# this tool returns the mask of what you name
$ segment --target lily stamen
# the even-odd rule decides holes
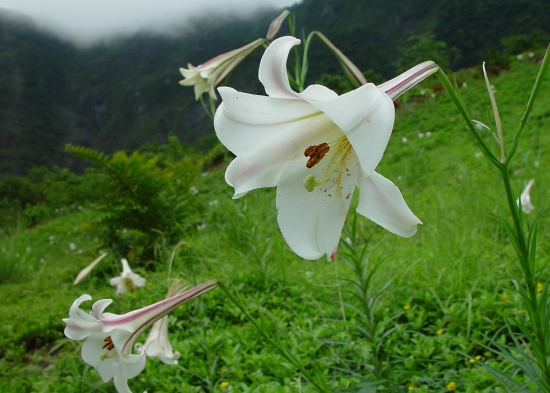
[[[115,348],[115,345],[113,344],[111,336],[107,336],[104,340],[105,343],[102,348],[103,349],[107,348],[108,352],[109,351]]]
[[[304,151],[304,155],[311,157],[306,164],[306,168],[311,168],[323,159],[327,153],[332,152],[332,156],[323,176],[320,180],[316,180],[314,174],[309,174],[302,182],[302,183],[308,192],[312,192],[314,188],[322,185],[328,181],[334,172],[340,169],[343,160],[339,160],[340,157],[344,157],[351,146],[348,139],[345,137],[340,137],[333,142],[310,146]]]
[[[328,143],[322,143],[318,145],[313,145],[306,148],[303,155],[310,158],[306,164],[307,169],[313,167],[324,158],[325,155],[330,151],[330,147]]]

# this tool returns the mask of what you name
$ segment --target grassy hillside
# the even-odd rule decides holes
[[[373,374],[383,376],[395,384],[392,391],[442,392],[455,390],[462,392],[501,392],[481,361],[497,369],[513,371],[512,366],[484,347],[489,335],[504,343],[508,339],[500,330],[507,315],[516,311],[519,299],[511,282],[513,251],[497,217],[506,214],[506,202],[497,173],[480,157],[455,107],[433,77],[400,99],[394,131],[387,151],[377,171],[396,183],[412,210],[424,223],[410,240],[397,237],[359,216],[355,222],[357,233],[350,241],[357,247],[369,242],[369,273],[377,267],[368,293],[375,295],[388,284],[375,308],[375,319],[382,333],[389,332],[377,348],[356,327],[364,322],[355,308],[342,308],[342,302],[359,307],[348,280],[356,279],[343,258],[346,247],[342,246],[335,262],[299,260],[289,249],[277,228],[273,189],[254,191],[239,200],[231,200],[232,191],[223,178],[226,163],[211,168],[195,181],[198,199],[205,207],[198,225],[180,238],[188,244],[179,248],[174,267],[177,276],[196,283],[215,278],[236,287],[254,314],[261,313],[272,321],[283,342],[306,361],[319,360],[330,387],[355,392],[375,391],[358,384],[373,380]],[[56,218],[32,228],[15,230],[0,238],[2,275],[11,278],[0,286],[0,352],[0,388],[2,392],[115,392],[111,383],[103,384],[95,370],[83,364],[80,355],[81,344],[64,338],[61,318],[66,317],[72,301],[85,292],[95,299],[116,297],[107,280],[120,270],[119,260],[110,253],[81,284],[71,285],[77,273],[100,254],[102,247],[95,225],[101,216],[90,202],[81,208],[60,209]],[[150,358],[144,372],[129,382],[134,392],[279,392],[312,391],[277,353],[264,342],[219,289],[174,312],[170,319],[171,344],[182,354],[177,366],[170,367]],[[540,210],[538,266],[542,268],[550,260],[550,222],[545,208],[550,202],[550,175],[546,158],[550,153],[550,81],[547,75],[527,126],[513,171],[513,188],[518,194],[531,177],[537,180],[531,196],[538,210],[525,217],[529,223]],[[527,56],[499,75],[491,75],[507,142],[518,124],[539,66]],[[146,263],[126,255],[148,281],[146,287],[114,300],[108,311],[122,313],[164,298],[167,264],[173,245],[159,242],[155,259]],[[488,96],[479,68],[457,73],[464,99],[476,120],[491,125]],[[343,237],[351,236],[355,215],[350,212]],[[547,269],[540,279],[544,283],[549,280]],[[524,375],[514,377],[521,383]]]

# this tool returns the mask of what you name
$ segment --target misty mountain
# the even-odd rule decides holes
[[[213,130],[211,122],[194,98],[193,89],[180,86],[179,67],[186,67],[188,62],[197,65],[219,54],[241,46],[265,34],[271,20],[279,14],[280,10],[266,10],[247,21],[207,20],[198,21],[179,37],[165,37],[142,34],[85,49],[79,49],[70,44],[36,29],[29,22],[4,15],[0,19],[0,172],[24,173],[34,166],[40,165],[82,168],[83,163],[63,152],[65,143],[87,146],[108,153],[123,149],[132,149],[149,142],[163,143],[172,134],[183,142],[198,147],[206,147]],[[547,17],[550,13],[550,3],[540,0],[489,0],[482,2],[470,0],[424,0],[413,3],[403,0],[305,0],[290,10],[296,15],[297,31],[320,30],[363,70],[372,70],[387,78],[392,76],[411,36],[430,36],[456,49],[449,65],[456,68],[475,65],[491,49],[501,49],[500,42],[503,37],[530,33],[537,28],[548,33]],[[253,93],[262,93],[262,88],[256,78],[261,50],[243,62],[229,82],[232,87]],[[314,42],[311,46],[309,84],[325,73],[341,74],[340,66],[320,43]],[[288,28],[285,24],[280,34],[288,34]]]

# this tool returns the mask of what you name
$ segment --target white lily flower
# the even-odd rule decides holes
[[[523,213],[527,214],[534,210],[535,208],[531,201],[530,192],[536,180],[532,179],[531,179],[517,200],[516,202],[520,207],[520,200],[521,202],[521,208],[523,212]]]
[[[260,38],[242,47],[217,56],[206,62],[196,67],[188,63],[188,69],[180,68],[180,72],[185,79],[179,82],[180,85],[187,86],[194,86],[195,99],[199,100],[203,93],[208,92],[212,99],[217,100],[215,88],[221,84],[237,66],[245,58],[265,42],[265,39]]]
[[[134,292],[136,287],[141,287],[145,286],[146,279],[137,274],[133,273],[126,259],[122,259],[121,262],[123,266],[123,270],[120,276],[114,277],[109,280],[111,286],[117,286],[116,294],[120,296],[129,291]]]
[[[188,63],[188,69],[180,68],[180,72],[184,78],[179,84],[185,86],[194,86],[195,99],[199,100],[203,93],[208,92],[212,99],[217,100],[215,90],[233,71],[239,64],[243,60],[258,48],[271,39],[277,34],[285,18],[289,15],[289,11],[285,10],[271,22],[265,39],[259,38],[252,42],[240,48],[219,55],[196,67]]]
[[[95,302],[89,314],[80,309],[80,305],[85,301],[91,300],[91,296],[83,295],[73,302],[69,312],[69,318],[63,319],[66,325],[64,332],[67,337],[74,340],[86,340],[83,345],[81,354],[84,361],[96,369],[104,382],[113,379],[118,393],[131,393],[128,384],[128,380],[136,376],[144,369],[146,360],[145,353],[132,354],[131,350],[136,339],[150,326],[180,305],[205,293],[217,286],[217,280],[210,280],[182,293],[149,306],[121,315],[102,313],[108,305],[112,303],[112,299],[105,299]]]
[[[293,37],[283,37],[274,41],[267,49],[260,63],[259,78],[268,96],[259,96],[241,93],[225,86],[218,89],[223,101],[216,113],[214,121],[217,136],[224,145],[238,157],[227,168],[226,181],[235,188],[234,198],[239,198],[251,190],[264,187],[277,187],[278,222],[284,237],[295,253],[306,259],[317,259],[326,254],[329,261],[334,257],[355,186],[359,186],[360,196],[357,212],[396,234],[406,237],[412,236],[421,222],[409,209],[397,187],[390,181],[374,171],[382,157],[392,131],[395,113],[392,100],[436,71],[439,67],[433,62],[422,63],[396,78],[378,86],[369,83],[341,96],[324,86],[312,85],[300,94],[291,89],[287,74],[286,64],[289,51],[301,41]]]

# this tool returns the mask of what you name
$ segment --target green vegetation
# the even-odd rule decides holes
[[[85,365],[80,356],[81,343],[63,338],[63,321],[73,300],[85,292],[96,300],[116,296],[107,279],[119,274],[119,258],[129,258],[130,250],[103,241],[107,225],[147,232],[123,217],[153,206],[158,218],[176,208],[173,191],[163,188],[178,175],[185,177],[185,213],[176,230],[171,223],[148,224],[161,231],[150,237],[155,253],[134,253],[132,267],[149,281],[146,287],[116,299],[107,311],[121,313],[165,298],[167,262],[175,244],[184,240],[175,257],[173,275],[195,284],[214,277],[237,289],[251,314],[269,321],[284,345],[300,357],[309,369],[316,363],[333,391],[372,392],[383,387],[392,392],[452,391],[469,392],[502,391],[481,363],[512,374],[515,367],[486,348],[490,337],[505,345],[510,339],[501,329],[507,316],[521,313],[519,296],[510,278],[516,271],[511,259],[515,255],[498,218],[507,211],[499,180],[466,134],[463,120],[433,76],[400,99],[393,136],[378,170],[397,184],[412,210],[424,223],[411,240],[394,236],[364,218],[350,212],[336,262],[299,260],[287,247],[277,227],[273,188],[254,191],[239,200],[231,200],[232,191],[223,178],[225,163],[216,162],[224,155],[215,150],[205,159],[196,151],[183,149],[173,138],[168,145],[152,145],[130,154],[96,155],[94,172],[79,177],[67,171],[41,171],[45,183],[17,177],[22,187],[33,191],[8,195],[1,184],[2,209],[20,220],[3,223],[4,233],[0,239],[0,298],[0,391],[7,392],[115,392],[111,383],[103,384],[95,370]],[[177,366],[166,366],[149,358],[145,371],[129,383],[134,392],[280,392],[313,391],[282,357],[266,344],[221,290],[217,289],[171,314],[169,327],[172,346],[182,354]],[[538,268],[545,267],[549,259],[550,218],[543,212],[549,201],[550,177],[543,159],[549,155],[550,84],[545,80],[519,146],[512,181],[517,194],[531,178],[537,179],[532,195],[534,205],[540,209]],[[539,52],[509,62],[510,70],[491,76],[505,133],[516,128],[538,70]],[[480,69],[457,72],[462,94],[474,118],[492,127],[489,101]],[[110,253],[78,286],[71,283],[78,273],[103,251]],[[134,185],[132,192],[140,189],[139,179],[147,179],[144,190],[147,200],[124,192],[114,173]],[[81,149],[79,155],[94,158],[94,151]],[[357,258],[365,244],[368,258]],[[545,285],[549,279],[547,271],[539,280]],[[514,378],[521,383],[525,376],[518,372]],[[191,171],[182,174],[182,164]],[[526,217],[530,224],[536,212]]]

